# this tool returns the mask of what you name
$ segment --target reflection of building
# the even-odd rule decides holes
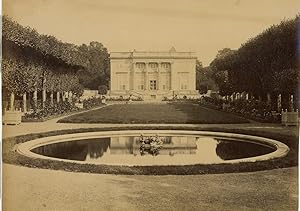
[[[186,154],[195,154],[197,149],[196,141],[196,137],[160,137],[163,141],[164,143],[162,149],[161,149],[159,154],[163,155]],[[140,153],[140,137],[112,137],[111,140],[110,149],[110,153],[113,154],[136,154],[136,155]]]
[[[125,137],[119,136],[121,137],[111,137],[110,152],[112,154],[133,154],[133,145],[134,137]]]
[[[176,95],[179,97],[199,97],[198,91],[196,91],[196,57],[194,53],[190,52],[178,52],[173,48],[166,52],[139,52],[135,51],[131,52],[110,52],[111,70],[111,83],[109,95],[112,97],[127,96],[127,97],[131,95],[136,97],[140,97],[145,100],[155,99],[162,100],[164,97],[171,98]]]

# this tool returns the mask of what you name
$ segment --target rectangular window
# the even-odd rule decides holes
[[[170,73],[168,72],[162,72],[160,75],[160,83],[163,90],[169,90],[170,88]]]
[[[117,79],[118,89],[121,90],[126,90],[128,86],[128,74],[126,73],[120,72],[118,73],[117,74]]]
[[[144,90],[144,85],[138,85],[138,90]]]
[[[162,68],[167,69],[165,70],[170,70],[170,63],[162,63]]]
[[[137,70],[138,69],[142,70],[145,69],[145,63],[137,62],[139,63],[136,63]]]
[[[150,80],[150,90],[156,90],[157,89],[156,84],[156,80]]]
[[[189,74],[185,72],[181,72],[183,73],[179,73],[179,77],[180,87],[181,90],[187,90],[188,88],[188,80]]]
[[[156,63],[149,63],[149,67],[153,69],[157,69],[158,68],[158,64]]]
[[[137,73],[135,77],[135,82],[133,83],[136,83],[136,86],[138,90],[144,90],[144,74],[140,73]]]

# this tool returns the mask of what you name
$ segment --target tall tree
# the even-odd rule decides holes
[[[196,89],[202,94],[207,93],[207,90],[217,90],[217,88],[214,80],[212,76],[212,71],[210,67],[203,67],[201,62],[198,59],[196,62]]]
[[[110,76],[109,57],[109,55],[106,48],[101,44],[101,43],[94,41],[88,45],[84,44],[79,47],[79,49],[88,59],[88,67],[85,69],[78,72],[78,74],[81,84],[86,88],[93,89],[97,90],[100,85],[108,85],[109,80]]]

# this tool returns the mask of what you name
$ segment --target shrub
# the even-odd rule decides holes
[[[69,112],[78,110],[78,108],[72,103],[66,101],[64,102],[62,101],[58,103],[53,103],[55,104],[51,105],[50,102],[45,102],[45,107],[42,109],[34,110],[34,112],[25,114],[23,120],[37,120],[49,117],[54,115],[58,115],[63,114]]]
[[[102,101],[102,99],[101,98],[97,98],[93,97],[93,98],[83,100],[82,102],[83,104],[83,108],[85,109],[89,109],[94,107],[99,106],[103,104]]]
[[[209,97],[202,97],[199,104],[219,110],[222,109],[222,103],[226,103],[230,105],[229,107],[226,107],[223,109],[229,112],[233,112],[243,116],[247,118],[253,119],[259,121],[273,122],[277,122],[281,120],[279,115],[273,115],[272,109],[271,105],[270,105],[265,102],[257,100],[249,100],[239,99],[234,101],[228,102],[226,100]]]
[[[98,88],[98,93],[102,95],[105,95],[107,93],[108,89],[106,85],[100,85]]]

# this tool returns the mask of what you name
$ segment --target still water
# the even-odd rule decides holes
[[[71,160],[84,161],[88,163],[92,163],[114,165],[182,165],[202,163],[217,163],[226,160],[230,160],[257,156],[273,152],[276,149],[259,144],[245,141],[207,136],[157,136],[148,136],[144,137],[140,136],[114,136],[114,137],[91,139],[78,140],[74,141],[63,142],[41,146],[31,150],[32,152],[49,157]]]

